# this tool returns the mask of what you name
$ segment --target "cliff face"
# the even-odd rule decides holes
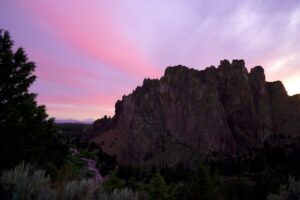
[[[266,83],[263,68],[259,66],[254,68],[248,73],[243,60],[235,60],[231,63],[224,59],[218,68],[212,66],[202,71],[192,69],[182,66],[168,67],[160,80],[145,79],[143,85],[127,96],[123,96],[122,100],[116,103],[116,112],[114,118],[105,118],[97,120],[84,134],[82,140],[95,141],[101,143],[103,151],[117,155],[118,162],[134,164],[157,164],[183,162],[187,164],[203,156],[212,155],[233,155],[244,152],[252,148],[259,148],[269,136],[282,134],[288,136],[296,137],[300,136],[300,95],[291,97],[287,93],[281,82]]]

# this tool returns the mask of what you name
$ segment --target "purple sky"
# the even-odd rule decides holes
[[[163,75],[164,69],[168,66],[182,64],[199,70],[212,65],[218,66],[220,59],[244,59],[248,69],[260,64],[264,67],[268,81],[282,80],[290,95],[300,92],[300,0],[272,0],[250,1],[199,0],[195,1],[161,0],[129,0],[125,1],[107,0],[91,0],[87,1],[75,0],[0,0],[0,28],[9,30],[16,45],[24,47],[30,59],[36,62],[36,73],[39,77],[30,90],[39,94],[38,103],[46,105],[49,115],[60,119],[71,118],[81,120],[88,118],[99,118],[105,115],[112,116],[114,112],[114,103],[124,95],[129,93],[147,77],[158,78]]]

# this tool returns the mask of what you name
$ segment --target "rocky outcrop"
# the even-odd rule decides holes
[[[300,136],[300,96],[289,97],[281,82],[266,83],[263,68],[259,66],[255,67],[248,73],[243,60],[235,60],[231,62],[223,60],[218,68],[212,66],[200,71],[181,66],[169,67],[165,70],[165,75],[158,80],[145,79],[142,86],[137,88],[130,94],[126,96],[116,103],[116,112],[114,118],[104,118],[96,121],[91,127],[86,130],[82,139],[90,141],[92,140],[102,144],[102,149],[111,154],[116,154],[118,161],[123,163],[138,164],[157,164],[183,162],[187,164],[204,156],[213,155],[235,155],[239,153],[246,152],[250,149],[261,147],[269,136],[282,134],[296,137]]]

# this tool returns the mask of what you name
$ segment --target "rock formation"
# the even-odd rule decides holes
[[[223,60],[218,68],[212,66],[200,71],[181,66],[169,67],[165,70],[165,75],[158,80],[145,79],[142,86],[137,88],[129,95],[123,96],[122,100],[117,102],[115,106],[115,115],[111,118],[105,117],[94,122],[84,133],[82,140],[95,141],[102,144],[102,149],[111,154],[116,154],[118,161],[122,163],[133,164],[162,164],[167,163],[171,165],[181,161],[187,164],[204,156],[214,155],[223,156],[246,152],[251,149],[262,147],[266,139],[273,135],[282,135],[294,137],[300,137],[300,95],[289,96],[281,82],[266,82],[263,68],[259,66],[255,67],[248,73],[243,60],[235,60],[231,62]]]

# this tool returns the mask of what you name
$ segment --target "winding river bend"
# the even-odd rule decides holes
[[[104,180],[99,171],[97,167],[96,169],[96,164],[98,163],[94,160],[85,158],[80,158],[80,159],[85,161],[89,164],[87,164],[88,170],[92,171],[96,174],[95,175],[94,181],[97,182],[103,182],[103,180]]]
[[[104,180],[103,176],[100,173],[98,168],[96,168],[96,166],[97,162],[94,160],[81,157],[80,159],[83,160],[87,162],[87,166],[88,170],[89,170],[95,173],[95,178],[93,179],[95,183],[96,182],[103,182]],[[80,153],[77,149],[73,148],[70,148],[70,149],[72,152],[72,156],[74,156],[78,154],[80,154]]]

